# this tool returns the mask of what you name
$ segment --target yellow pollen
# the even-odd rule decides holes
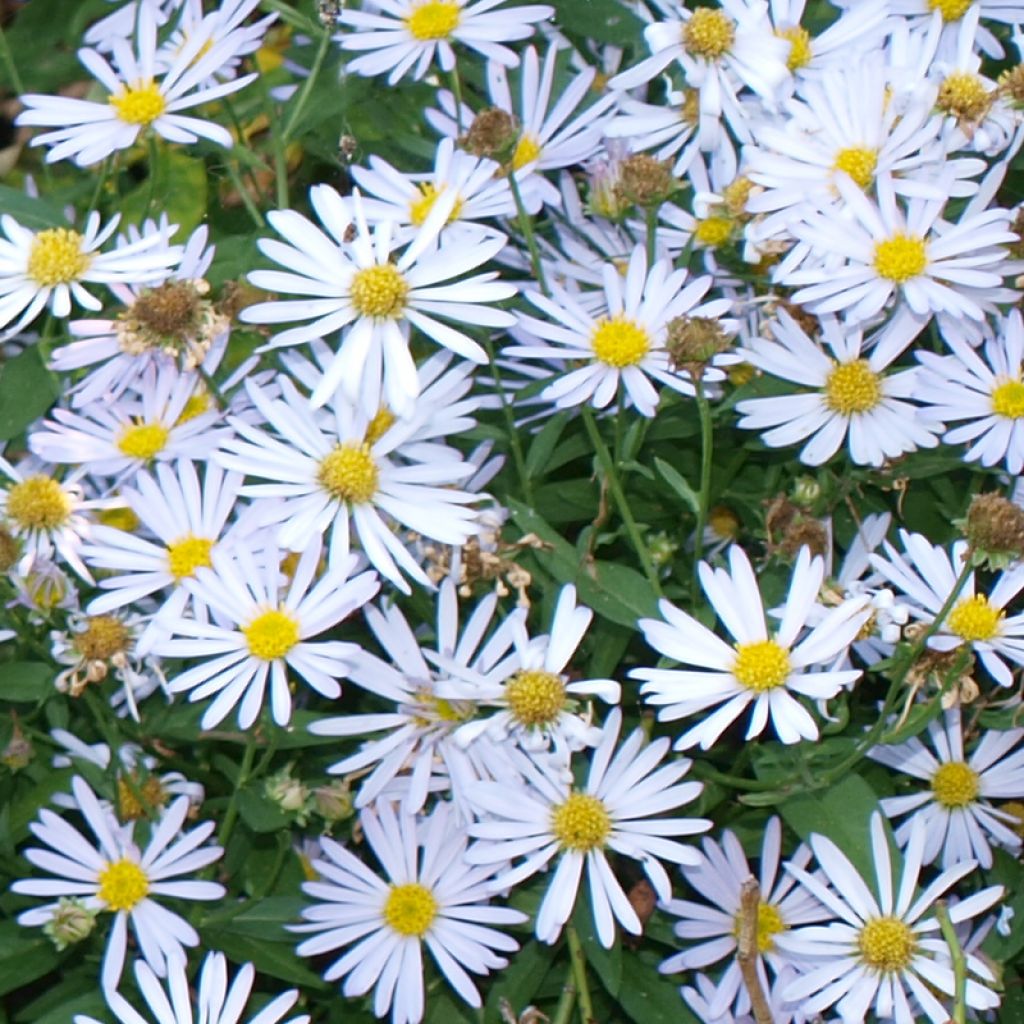
[[[512,158],[512,166],[514,170],[519,170],[540,157],[542,150],[540,142],[531,135],[523,134],[519,139],[514,150]]]
[[[640,362],[650,349],[650,338],[645,329],[629,318],[620,315],[613,318],[603,318],[597,322],[592,334],[591,341],[596,358],[607,365],[618,368],[635,365]]]
[[[179,581],[193,576],[197,567],[211,567],[210,553],[215,541],[211,539],[188,534],[167,545],[168,568],[172,576]]]
[[[813,58],[813,53],[810,33],[802,27],[794,26],[777,31],[777,36],[790,42],[791,46],[787,60],[787,67],[791,72],[795,72],[807,66]]]
[[[118,800],[119,816],[122,821],[136,820],[145,817],[151,810],[165,806],[168,795],[159,778],[152,775],[142,781],[132,775],[131,783],[124,777],[118,778]]]
[[[730,51],[735,39],[735,26],[732,20],[722,12],[705,7],[695,9],[683,29],[683,43],[688,51],[709,61],[716,61]]]
[[[385,406],[381,406],[367,426],[364,440],[365,444],[372,446],[389,430],[396,420],[395,415]]]
[[[541,727],[553,724],[557,719],[566,702],[565,686],[561,678],[556,674],[540,670],[524,670],[517,673],[506,683],[504,692],[510,713],[517,723],[529,727]]]
[[[928,0],[928,6],[931,11],[939,11],[943,19],[947,21],[959,20],[968,10],[972,5],[973,0]]]
[[[1007,380],[995,387],[991,394],[993,412],[997,415],[1013,419],[1024,418],[1024,384],[1019,380]]]
[[[872,371],[867,361],[862,359],[851,362],[837,365],[830,373],[826,381],[824,392],[825,404],[831,409],[845,416],[866,412],[876,407],[881,402],[882,394],[879,376]]]
[[[78,281],[92,263],[91,255],[82,251],[83,236],[72,230],[64,228],[54,228],[40,231],[33,241],[27,265],[27,276],[43,288]]]
[[[791,672],[791,667],[787,652],[773,640],[736,644],[737,655],[733,666],[732,675],[746,688],[759,692],[771,690],[784,684]]]
[[[399,885],[392,885],[383,908],[383,918],[392,930],[403,936],[412,937],[422,937],[428,932],[438,912],[438,903],[430,889],[418,883],[406,883]]]
[[[979,122],[984,119],[995,97],[986,88],[984,83],[977,75],[967,72],[955,71],[946,76],[939,89],[936,100],[936,106],[944,113],[966,122]]]
[[[16,526],[26,530],[39,530],[52,531],[66,523],[72,511],[71,499],[58,482],[44,475],[34,475],[12,486],[8,493],[6,511]]]
[[[985,595],[976,595],[961,599],[949,614],[946,625],[950,632],[969,642],[990,640],[999,633],[1000,625],[1005,613],[1001,610],[990,605]]]
[[[156,84],[151,80],[134,86],[127,86],[120,92],[110,96],[108,102],[115,110],[120,119],[130,124],[143,126],[148,125],[162,115],[166,108],[165,100]]]
[[[204,391],[198,391],[188,398],[175,424],[177,426],[189,421],[209,411],[212,407],[212,398]]]
[[[940,765],[931,780],[931,787],[938,803],[947,808],[965,807],[974,801],[979,792],[980,782],[978,774],[965,762],[947,762]]]
[[[445,39],[459,26],[461,14],[461,4],[449,0],[429,0],[414,9],[405,20],[406,27],[415,39],[422,41]]]
[[[923,273],[927,266],[927,252],[924,239],[899,233],[890,238],[877,243],[874,250],[873,266],[880,277],[902,284]]]
[[[866,190],[873,182],[877,163],[877,150],[865,147],[846,147],[837,153],[833,166],[834,170],[846,172],[862,190]]]
[[[116,440],[116,446],[121,453],[131,458],[149,461],[165,448],[170,431],[160,423],[138,423],[123,427]]]
[[[318,481],[322,487],[339,500],[354,504],[364,504],[370,501],[376,493],[379,480],[379,470],[370,452],[369,444],[346,443],[338,446],[321,460],[317,475]]]
[[[612,830],[611,818],[603,802],[594,796],[574,791],[565,801],[552,809],[551,826],[554,837],[560,842],[562,849],[583,853],[604,846]]]
[[[241,630],[252,656],[265,661],[271,661],[282,658],[300,641],[299,623],[290,613],[277,609],[271,609],[262,613]]]
[[[73,634],[73,643],[82,656],[89,661],[105,661],[124,651],[129,639],[129,630],[123,621],[112,615],[97,615],[86,618],[86,627],[83,631]]]
[[[127,532],[133,532],[140,527],[141,522],[134,510],[126,506],[98,510],[97,518],[100,523]]]
[[[694,236],[700,244],[714,248],[726,243],[731,238],[733,230],[733,222],[731,218],[720,216],[711,216],[698,221],[694,230]]]
[[[97,893],[98,898],[106,903],[108,911],[131,911],[149,892],[149,880],[139,865],[127,859],[123,859],[109,864],[98,876],[100,887]]]
[[[409,285],[398,269],[392,265],[386,263],[358,271],[354,276],[350,288],[350,295],[353,306],[361,316],[395,319],[399,317],[404,309],[409,289]]]
[[[412,224],[416,226],[422,225],[429,215],[437,199],[443,192],[445,188],[444,184],[438,187],[431,183],[423,183],[418,186],[418,196],[410,202],[410,219]],[[461,214],[463,203],[461,199],[457,199],[445,223],[450,223],[458,219]]]
[[[917,946],[917,941],[911,928],[898,918],[887,916],[873,919],[867,922],[861,930],[858,939],[858,946],[864,963],[871,969],[880,973],[896,973],[906,969],[911,962]]]
[[[774,936],[787,929],[780,912],[777,907],[772,904],[760,901],[757,910],[757,950],[762,954],[770,952],[775,948]],[[739,913],[735,917],[732,935],[738,938],[741,924]]]

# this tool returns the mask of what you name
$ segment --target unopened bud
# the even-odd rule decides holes
[[[803,506],[810,506],[816,503],[821,496],[821,484],[813,477],[802,475],[795,480],[792,487],[792,499],[795,504]]]
[[[354,812],[353,801],[348,783],[343,780],[335,780],[327,785],[316,787],[313,791],[313,799],[316,812],[328,822],[337,822],[350,818]]]
[[[287,768],[266,779],[265,790],[268,797],[280,807],[285,812],[299,814],[305,810],[310,793],[308,788],[300,781],[291,777]]]
[[[16,719],[13,724],[13,729],[11,739],[0,755],[0,761],[10,770],[15,771],[25,768],[31,761],[33,754],[33,748],[31,743],[23,734]]]
[[[89,909],[80,898],[60,897],[50,918],[43,928],[44,933],[50,938],[59,952],[71,945],[77,943],[88,937],[94,928],[97,911]]]

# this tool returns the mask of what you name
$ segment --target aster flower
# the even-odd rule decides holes
[[[575,790],[570,779],[554,780],[522,759],[523,784],[480,782],[470,789],[470,797],[483,817],[468,830],[478,841],[466,853],[468,863],[497,865],[522,856],[523,861],[498,873],[493,886],[500,890],[521,883],[557,858],[557,863],[537,914],[534,931],[542,942],[553,944],[574,910],[584,865],[597,938],[608,949],[615,940],[615,920],[631,934],[641,934],[641,922],[609,865],[609,851],[640,862],[660,901],[670,900],[671,884],[661,859],[688,866],[699,863],[697,851],[674,838],[704,832],[712,823],[703,818],[655,817],[694,801],[703,789],[703,783],[682,781],[692,763],[685,758],[661,764],[670,746],[666,737],[645,745],[642,729],[635,729],[616,750],[621,726],[621,710],[613,708],[604,725],[600,742],[592,754],[586,785]]]
[[[214,863],[223,852],[219,847],[203,845],[215,829],[215,822],[206,822],[181,835],[189,807],[188,797],[179,797],[155,826],[144,850],[134,843],[135,824],[123,826],[100,806],[94,793],[80,777],[71,780],[76,805],[96,839],[97,846],[53,812],[43,808],[29,829],[49,850],[33,847],[23,851],[27,861],[51,873],[53,878],[15,880],[11,891],[32,896],[52,897],[81,896],[87,909],[115,914],[102,966],[101,981],[104,991],[115,989],[123,967],[127,943],[127,927],[130,922],[143,957],[157,976],[166,976],[169,959],[185,957],[184,947],[197,945],[200,937],[184,919],[164,907],[158,897],[191,900],[219,900],[225,893],[224,887],[214,882],[178,878]],[[19,914],[18,923],[29,927],[46,925],[58,904],[50,903]]]
[[[304,909],[305,923],[291,927],[294,932],[315,933],[296,948],[299,956],[315,956],[351,947],[324,972],[325,981],[345,979],[341,991],[349,999],[374,989],[373,1012],[379,1018],[391,1011],[392,1024],[418,1024],[424,1014],[423,947],[427,948],[437,966],[460,998],[471,1006],[481,1007],[481,997],[469,974],[486,974],[507,965],[504,955],[516,952],[519,944],[493,926],[517,925],[526,919],[518,910],[490,905],[494,867],[472,866],[465,861],[466,833],[452,822],[450,806],[440,802],[427,819],[397,814],[388,802],[361,811],[360,820],[367,842],[384,870],[383,879],[339,843],[325,836],[321,840],[322,857],[312,863],[322,880],[306,882],[302,890],[319,902]]]
[[[971,15],[989,20],[1016,25],[1024,22],[1024,5],[1018,0],[889,0],[890,13],[906,18],[911,27],[924,27],[930,22],[939,20],[942,30],[942,45],[944,52],[953,49],[962,20]],[[1004,51],[996,36],[989,30],[982,28],[978,35],[978,43],[985,53],[994,58],[1003,58]]]
[[[729,550],[729,570],[712,568],[706,563],[700,563],[700,582],[716,614],[736,642],[730,645],[688,614],[663,599],[658,606],[665,620],[643,619],[638,623],[648,643],[662,654],[684,664],[699,666],[699,670],[644,668],[632,670],[630,676],[644,681],[641,691],[648,703],[659,707],[658,720],[672,721],[721,705],[714,713],[688,730],[676,742],[677,749],[687,749],[698,743],[707,750],[747,707],[753,705],[746,739],[761,735],[770,717],[782,743],[818,738],[818,727],[797,696],[826,701],[860,677],[859,670],[820,670],[821,665],[832,665],[846,650],[870,615],[867,597],[848,598],[804,633],[824,577],[824,563],[803,546],[796,562],[777,632],[769,633],[757,580],[746,554],[735,544]]]
[[[802,1013],[813,1014],[834,1006],[844,1024],[860,1024],[870,1009],[879,1017],[900,1024],[916,1024],[922,1012],[932,1024],[946,1024],[949,1013],[935,993],[953,996],[954,976],[948,948],[934,916],[925,916],[942,894],[977,868],[976,862],[969,859],[943,872],[918,895],[917,888],[925,839],[924,822],[916,821],[896,877],[881,813],[873,813],[870,828],[876,887],[870,888],[839,848],[824,836],[812,834],[809,841],[822,874],[812,874],[792,864],[786,869],[835,916],[827,926],[806,926],[778,936],[780,949],[808,960],[801,973],[782,993],[785,998],[799,1002]],[[991,1010],[999,1005],[992,973],[979,957],[969,953],[966,1002],[974,1010]],[[1003,894],[1002,886],[990,886],[950,907],[949,915],[954,924],[966,921],[990,908]]]

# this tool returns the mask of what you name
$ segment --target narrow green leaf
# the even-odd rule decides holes
[[[658,471],[669,486],[683,501],[695,515],[699,515],[700,503],[700,498],[698,494],[678,471],[663,459],[655,457],[654,462]]]
[[[60,385],[55,375],[44,365],[41,350],[38,345],[30,345],[14,358],[0,365],[0,441],[9,440],[19,435],[35,420],[46,412],[60,394]]]

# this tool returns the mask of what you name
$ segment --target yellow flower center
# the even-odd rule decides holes
[[[106,903],[108,909],[112,911],[131,911],[139,902],[145,898],[149,890],[149,880],[140,866],[131,860],[123,859],[109,864],[98,876],[100,887],[97,893],[98,898]]]
[[[989,640],[998,634],[1001,621],[1004,616],[1004,611],[990,605],[985,595],[976,595],[961,599],[950,613],[946,624],[949,631],[969,642]]]
[[[392,265],[386,263],[358,271],[354,276],[350,288],[350,296],[353,306],[361,316],[395,319],[399,317],[404,309],[409,289],[409,285],[398,269]]]
[[[177,426],[189,421],[209,411],[213,405],[211,397],[204,391],[198,391],[188,398],[175,424]]]
[[[928,0],[928,6],[931,11],[939,11],[943,19],[947,21],[959,20],[967,11],[971,7],[973,0]]]
[[[965,762],[948,762],[940,765],[931,780],[931,786],[937,801],[946,808],[955,808],[967,806],[975,800],[980,788],[979,775]]]
[[[596,358],[607,365],[618,368],[634,365],[640,362],[650,349],[650,338],[645,329],[629,318],[620,315],[612,318],[604,318],[598,321],[592,333],[591,341]]]
[[[826,405],[831,409],[845,416],[866,412],[876,407],[882,399],[882,393],[879,376],[871,370],[867,360],[857,360],[852,362],[838,365],[831,371],[826,381],[824,392]]]
[[[955,71],[946,76],[939,89],[936,100],[936,105],[941,111],[962,121],[973,122],[981,121],[987,113],[994,97],[986,88],[980,77],[969,72]]]
[[[406,27],[416,40],[423,41],[446,39],[460,24],[461,4],[447,0],[429,0],[414,9],[405,20]]]
[[[588,794],[573,792],[565,801],[552,809],[551,826],[553,834],[563,849],[583,853],[604,846],[612,830],[611,818],[602,800]]]
[[[112,615],[96,615],[87,618],[84,630],[73,635],[73,643],[84,659],[91,661],[106,661],[125,650],[129,639],[129,630],[123,621]]]
[[[733,222],[731,218],[722,216],[711,216],[698,221],[694,230],[694,236],[699,244],[714,248],[726,243],[731,238],[733,231]]]
[[[524,670],[515,674],[506,684],[504,692],[510,713],[519,724],[530,727],[539,727],[552,724],[556,721],[565,704],[566,696],[564,683],[558,675],[540,670]]]
[[[760,901],[757,910],[757,932],[756,936],[758,951],[762,954],[770,952],[775,948],[774,936],[787,929],[780,912],[777,907],[772,904]],[[741,926],[740,914],[737,913],[734,921],[733,932],[734,937],[739,937]]]
[[[784,684],[792,671],[787,651],[772,640],[736,644],[737,655],[731,672],[740,684],[751,690],[762,692],[776,688]]]
[[[118,800],[119,816],[122,821],[136,820],[142,818],[154,809],[163,807],[166,803],[168,794],[158,777],[150,776],[142,782],[133,775],[130,781],[124,777],[118,778]]]
[[[365,444],[371,446],[377,442],[389,430],[396,420],[395,415],[385,406],[381,406],[377,412],[368,424],[364,439]]]
[[[514,170],[518,170],[539,158],[542,151],[541,143],[531,135],[523,134],[519,139],[515,147],[512,158],[512,165]]]
[[[994,413],[1007,418],[1016,419],[1024,417],[1024,384],[1019,380],[1008,380],[994,387],[992,394],[992,408]]]
[[[740,175],[728,185],[722,189],[721,194],[726,207],[733,217],[741,217],[746,211],[746,206],[752,192],[754,184],[749,178]]]
[[[392,885],[384,905],[383,916],[386,923],[398,934],[409,937],[422,937],[428,932],[438,912],[438,903],[431,890],[418,883],[406,883],[399,885]]]
[[[897,918],[889,916],[872,919],[867,922],[861,930],[858,939],[858,945],[863,960],[868,967],[881,973],[895,973],[903,970],[910,964],[917,946],[917,941],[910,927]]]
[[[97,518],[100,523],[127,532],[134,532],[140,527],[141,522],[134,510],[126,506],[119,506],[106,509],[102,509],[97,512]]]
[[[735,24],[724,12],[705,7],[695,9],[683,29],[683,44],[689,52],[710,61],[716,61],[730,51],[735,39]]]
[[[277,609],[270,609],[257,616],[251,623],[241,629],[252,656],[265,661],[271,661],[282,658],[298,643],[300,638],[299,623],[290,613]]]
[[[866,190],[873,182],[877,163],[877,150],[865,147],[849,147],[841,149],[837,154],[833,166],[834,170],[846,172],[862,190]]]
[[[423,183],[418,186],[419,196],[410,202],[410,219],[412,224],[416,226],[422,225],[429,215],[437,199],[443,192],[445,188],[444,184],[438,187],[431,183]],[[445,223],[450,223],[457,219],[461,214],[463,203],[461,199],[457,199]]]
[[[321,460],[317,475],[318,481],[322,487],[339,500],[355,504],[363,504],[371,501],[377,490],[379,479],[379,470],[370,452],[369,444],[346,443],[339,445]]]
[[[178,581],[193,576],[198,567],[211,567],[210,555],[214,540],[189,534],[167,545],[167,553],[168,567],[171,574]]]
[[[125,86],[123,91],[110,96],[108,102],[115,110],[121,120],[134,125],[148,125],[162,115],[166,108],[166,102],[157,85],[151,79],[136,86]]]
[[[897,234],[876,244],[874,253],[873,266],[880,277],[902,284],[922,273],[928,265],[927,252],[924,240],[920,238],[903,234]]]
[[[8,493],[6,509],[8,515],[18,527],[27,530],[54,530],[63,525],[70,516],[72,508],[71,499],[58,482],[44,475],[34,475],[12,486]]]
[[[149,461],[165,448],[170,432],[166,427],[159,423],[138,423],[123,427],[116,440],[116,447],[125,455],[131,458]]]
[[[64,228],[53,228],[40,231],[33,241],[27,265],[27,276],[41,287],[50,287],[79,280],[93,261],[91,255],[82,251],[83,236],[75,231]]]
[[[787,67],[791,72],[795,72],[805,67],[811,62],[813,55],[810,32],[799,26],[794,26],[777,31],[777,36],[790,42],[791,46],[787,60]]]

